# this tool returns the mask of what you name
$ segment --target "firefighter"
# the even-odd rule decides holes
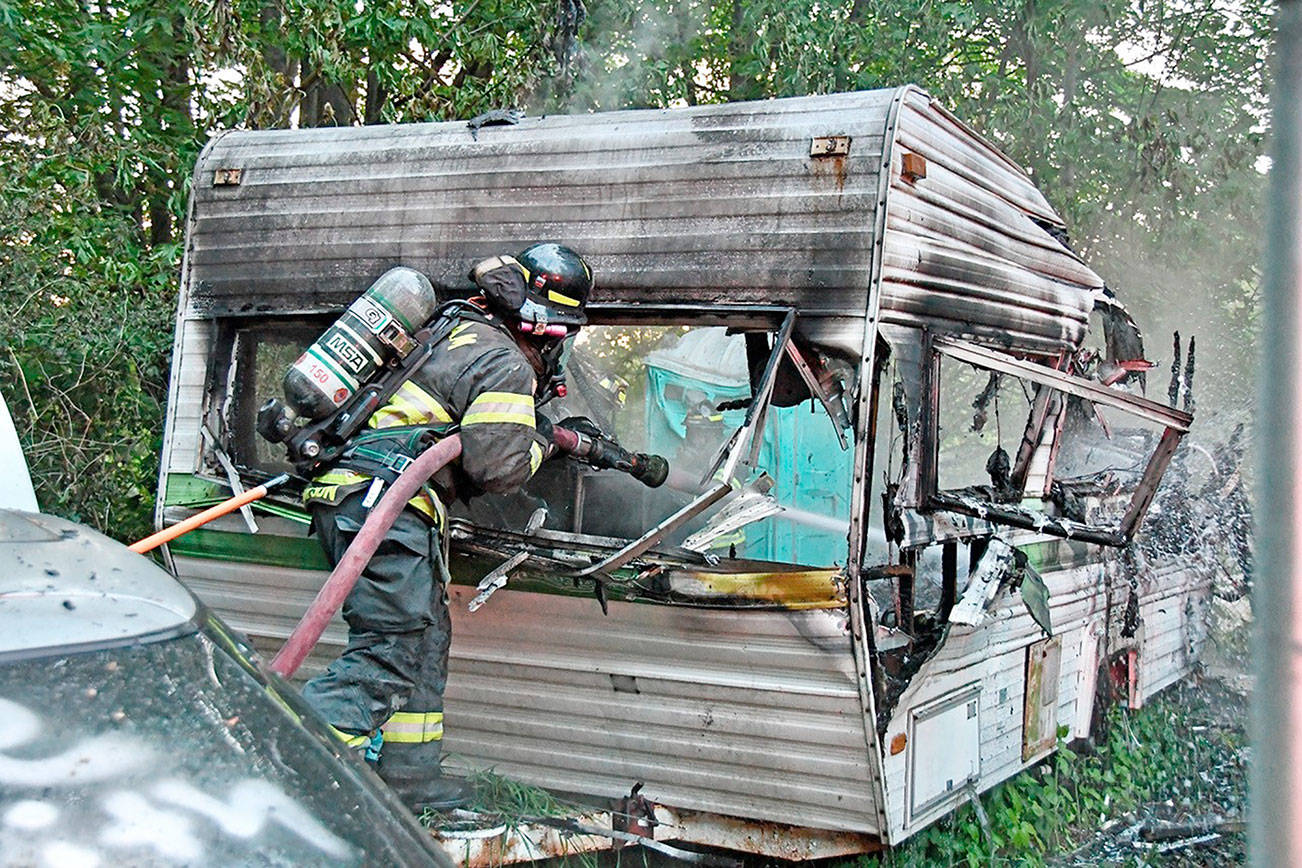
[[[517,257],[499,256],[480,263],[470,275],[484,294],[461,307],[457,321],[420,369],[368,421],[367,428],[351,440],[341,459],[304,491],[313,527],[332,565],[339,561],[383,489],[431,442],[457,428],[463,441],[460,463],[440,473],[396,520],[343,605],[343,615],[350,632],[342,655],[302,689],[306,701],[323,714],[341,740],[378,760],[378,772],[413,809],[453,807],[465,801],[465,786],[439,773],[450,626],[445,585],[448,579],[444,545],[445,502],[486,492],[505,493],[518,490],[554,451],[549,421],[534,408],[558,383],[566,342],[586,321],[585,307],[593,285],[592,271],[580,254],[556,243],[531,245]]]

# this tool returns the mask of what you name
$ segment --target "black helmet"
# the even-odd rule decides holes
[[[591,268],[576,251],[562,245],[548,242],[535,244],[527,248],[517,257],[494,257],[479,263],[471,273],[471,277],[494,305],[505,314],[522,322],[533,324],[540,333],[548,326],[577,327],[587,323],[585,309],[594,283]]]

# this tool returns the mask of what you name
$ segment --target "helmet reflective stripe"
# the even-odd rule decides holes
[[[576,299],[574,299],[554,290],[548,290],[548,300],[570,307],[578,307],[581,303]]]
[[[526,300],[518,307],[518,316],[522,321],[536,323],[554,322],[570,326],[583,326],[587,320],[584,310],[593,287],[593,277],[590,265],[575,251],[558,243],[546,242],[532,245],[518,255],[515,260],[523,269],[526,279]]]
[[[381,727],[385,743],[425,743],[443,739],[443,720],[444,716],[442,712],[416,712],[400,711],[394,713]]]

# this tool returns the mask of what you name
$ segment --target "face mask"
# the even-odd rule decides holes
[[[537,399],[539,404],[545,403],[555,397],[564,397],[566,393],[564,370],[573,347],[575,334],[563,338],[550,340],[539,349],[547,374],[547,379],[539,385],[543,386]]]

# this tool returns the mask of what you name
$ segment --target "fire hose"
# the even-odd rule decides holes
[[[287,679],[293,675],[317,643],[329,622],[340,608],[383,539],[407,503],[433,474],[461,455],[461,439],[454,434],[439,441],[419,455],[387,489],[376,505],[370,510],[366,521],[341,558],[284,645],[271,662],[270,669]]]
[[[312,602],[304,615],[270,665],[271,670],[287,678],[294,674],[319,640],[326,626],[340,608],[397,517],[430,477],[462,454],[460,436],[455,434],[441,440],[420,454],[386,490]],[[668,463],[660,456],[628,452],[595,429],[576,431],[557,426],[552,433],[554,442],[560,451],[600,469],[617,469],[629,474],[650,487],[662,485],[669,473]],[[133,551],[144,553],[257,499],[289,477],[283,475],[130,545]]]

